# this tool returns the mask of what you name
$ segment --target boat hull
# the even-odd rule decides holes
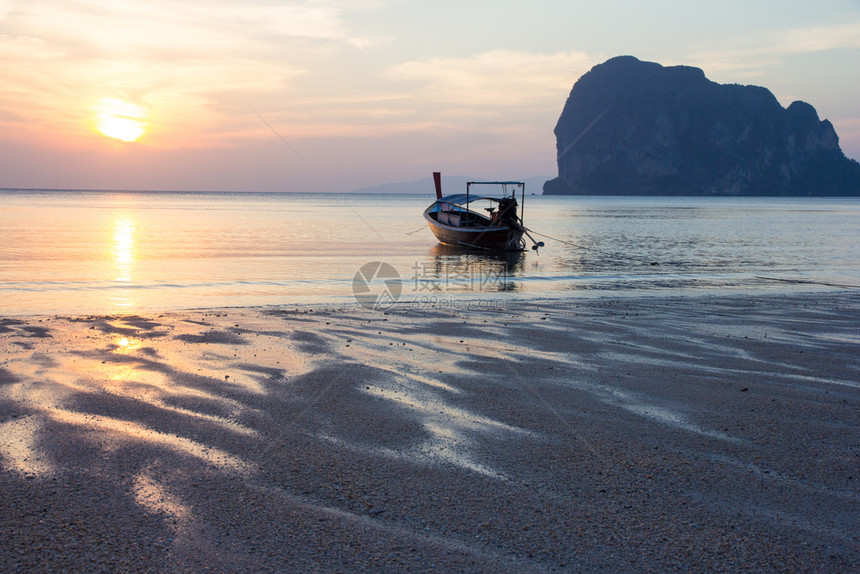
[[[498,227],[480,227],[466,228],[441,224],[433,218],[429,209],[423,213],[430,229],[437,239],[443,244],[495,251],[522,251],[521,239],[523,234],[522,230],[502,226]]]

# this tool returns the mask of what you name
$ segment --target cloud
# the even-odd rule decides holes
[[[418,91],[425,99],[463,106],[494,107],[519,106],[553,101],[557,104],[559,94],[566,94],[575,80],[589,69],[594,63],[593,58],[584,53],[572,51],[543,54],[511,50],[493,50],[463,58],[436,58],[397,64],[385,70],[384,77],[423,85]]]
[[[92,109],[103,98],[115,98],[145,109],[149,129],[138,145],[158,147],[216,147],[270,135],[252,113],[257,110],[288,137],[334,136],[349,137],[394,135],[427,130],[434,132],[517,129],[512,124],[534,123],[524,117],[540,109],[548,117],[555,115],[574,81],[594,63],[584,52],[533,53],[515,50],[490,50],[467,57],[414,59],[384,69],[361,67],[380,57],[380,50],[363,60],[354,54],[382,40],[352,30],[347,13],[384,7],[378,0],[241,1],[237,0],[151,0],[147,2],[108,0],[36,0],[13,2],[0,0],[0,91],[0,128],[10,137],[55,146],[99,146]],[[499,114],[507,114],[507,126],[500,126]]]
[[[782,40],[777,46],[778,50],[787,54],[805,53],[829,50],[844,49],[853,49],[860,48],[860,20],[827,27],[823,26],[819,27],[791,29],[782,34]]]
[[[828,26],[821,26],[783,30],[742,38],[736,38],[726,42],[727,45],[744,46],[740,48],[701,51],[691,54],[685,63],[700,67],[708,73],[731,73],[738,77],[753,78],[762,75],[765,71],[781,65],[785,59],[796,55],[835,50],[851,50],[860,48],[860,20]]]
[[[573,83],[595,63],[590,55],[578,52],[562,52],[546,54],[509,50],[492,50],[462,58],[431,58],[398,63],[385,68],[356,91],[349,85],[309,99],[303,96],[291,98],[292,108],[275,108],[264,116],[285,137],[320,137],[365,138],[398,137],[419,133],[432,137],[465,137],[479,133],[522,137],[523,131],[531,133],[536,125],[553,124]]]
[[[91,50],[138,54],[142,49],[182,55],[203,54],[246,47],[255,44],[266,44],[284,37],[323,39],[352,43],[366,43],[366,39],[351,35],[341,17],[342,8],[323,2],[297,2],[274,4],[263,2],[241,2],[234,0],[214,0],[207,2],[152,0],[144,2],[105,0],[80,0],[74,3],[58,0],[35,0],[17,4],[6,24],[7,29],[23,31],[52,38],[56,42]]]
[[[291,100],[295,110],[282,107],[273,109],[265,118],[286,138],[405,138],[419,133],[428,138],[464,138],[489,137],[495,141],[500,137],[519,141],[533,137],[534,131],[553,124],[572,85],[594,63],[589,55],[577,52],[544,54],[510,50],[492,50],[462,58],[431,58],[394,64],[384,69],[356,92],[350,89],[311,99],[296,97]]]
[[[237,114],[247,115],[249,102],[289,93],[292,83],[314,65],[313,44],[356,47],[369,45],[373,40],[352,34],[342,18],[347,5],[333,1],[283,2],[240,2],[236,0],[212,0],[207,2],[152,0],[145,2],[102,0],[6,2],[0,3],[0,84],[3,96],[0,117],[13,118],[12,123],[0,121],[0,126],[31,132],[79,135],[92,132],[90,112],[93,103],[107,97],[119,98],[148,109],[154,130],[144,141],[151,145],[162,145],[171,139],[183,145],[194,145],[207,138],[230,138],[236,128],[230,126]],[[210,128],[218,121],[223,125],[216,135]]]

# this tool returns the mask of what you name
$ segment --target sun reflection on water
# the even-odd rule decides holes
[[[121,217],[116,220],[114,228],[113,240],[114,242],[113,250],[116,275],[116,281],[128,283],[132,282],[135,262],[135,224],[133,220],[127,217]]]
[[[135,221],[127,216],[120,216],[115,220],[113,232],[113,259],[115,282],[122,284],[129,285],[133,282],[135,269],[136,255],[135,235],[136,231]],[[116,306],[131,307],[135,304],[132,291],[128,289],[122,289],[115,298]]]

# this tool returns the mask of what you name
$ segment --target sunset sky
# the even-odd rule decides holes
[[[700,67],[716,82],[764,85],[786,106],[798,98],[810,103],[835,126],[846,155],[860,159],[860,0],[705,2],[684,1],[464,0],[266,0],[0,0],[0,187],[114,189],[280,191],[348,191],[365,186],[427,177],[433,171],[484,178],[552,177],[556,176],[554,127],[573,82],[594,65],[616,55],[627,54],[666,65],[685,64]]]

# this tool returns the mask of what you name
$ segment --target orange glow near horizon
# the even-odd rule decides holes
[[[146,125],[143,121],[146,115],[144,108],[115,98],[104,98],[95,107],[95,128],[101,133],[106,136],[128,142],[137,141],[146,131]]]

